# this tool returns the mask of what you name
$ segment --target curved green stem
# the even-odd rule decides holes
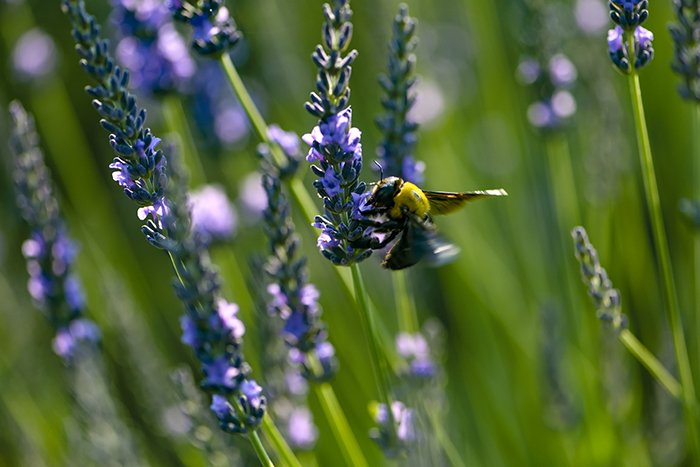
[[[700,103],[693,103],[693,107],[691,110],[692,121],[691,126],[691,142],[693,174],[693,197],[696,202],[700,202]],[[694,286],[695,308],[696,334],[698,360],[700,363],[700,233],[696,232],[694,238]]]
[[[418,332],[420,328],[414,301],[412,294],[410,294],[407,285],[407,275],[404,270],[392,271],[391,276],[394,284],[395,304],[397,311],[398,325],[399,331],[407,332],[412,334]]]
[[[370,361],[373,372],[378,388],[380,400],[386,407],[391,429],[390,434],[393,438],[395,435],[395,422],[391,405],[392,400],[387,379],[388,372],[386,360],[380,352],[376,333],[373,313],[370,312],[366,291],[359,267],[358,263],[354,263],[350,266],[354,287],[356,300],[360,306],[359,307],[361,324],[367,338],[370,354]]]
[[[268,143],[269,141],[267,129],[267,125],[252,99],[237,71],[229,54],[224,53],[221,57],[220,61],[228,78],[232,88],[261,141]]]
[[[256,431],[249,432],[248,436],[251,443],[261,464],[266,467],[274,467],[273,463],[266,451],[258,434],[256,429]]]
[[[694,384],[683,331],[680,311],[671,264],[665,229],[663,222],[660,200],[646,124],[638,74],[634,67],[634,53],[631,53],[630,65],[631,69],[628,80],[633,110],[643,181],[653,236],[654,245],[658,258],[659,268],[664,290],[665,306],[670,326],[682,389],[682,398],[688,430],[689,442],[696,461],[700,459],[700,446],[698,436],[698,420],[696,416],[696,398]],[[631,32],[627,34],[628,50],[634,51],[634,37]]]
[[[264,433],[267,440],[272,444],[273,448],[279,457],[281,464],[286,467],[301,467],[301,464],[271,419],[267,412],[263,418],[261,428]]]
[[[322,383],[313,385],[314,390],[325,413],[334,436],[338,442],[347,465],[353,467],[367,467],[368,465],[363,453],[358,444],[333,390],[329,383]]]
[[[618,338],[632,354],[650,373],[673,397],[680,400],[682,395],[682,389],[680,383],[676,380],[653,354],[627,329],[623,329],[619,334]]]

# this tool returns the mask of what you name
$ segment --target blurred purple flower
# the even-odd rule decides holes
[[[22,78],[39,78],[49,74],[55,69],[57,58],[57,51],[52,38],[37,27],[26,32],[18,39],[16,44],[12,53],[12,62],[15,70]]]
[[[423,335],[419,333],[411,334],[403,332],[397,335],[396,340],[396,349],[398,354],[408,362],[410,375],[422,378],[429,378],[435,375],[436,368],[431,356],[429,347]]]
[[[549,61],[549,67],[550,79],[555,86],[564,87],[571,85],[577,80],[577,71],[573,63],[563,54],[555,54]]]
[[[198,240],[207,245],[214,241],[223,241],[229,239],[233,236],[237,222],[237,216],[223,188],[216,185],[206,185],[190,193],[188,202],[191,210],[191,223],[192,231]]]
[[[71,321],[68,326],[58,330],[53,341],[53,348],[56,353],[66,361],[71,361],[74,357],[77,350],[82,344],[95,345],[101,340],[101,334],[99,328],[95,323],[88,319],[83,318]]]
[[[313,416],[307,407],[295,407],[290,414],[287,423],[287,431],[290,443],[295,447],[302,449],[311,449],[314,445],[318,437],[318,430],[313,421]]]

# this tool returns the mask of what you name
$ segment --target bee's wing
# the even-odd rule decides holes
[[[402,269],[413,265],[424,259],[428,265],[435,267],[448,263],[455,259],[459,252],[459,248],[448,242],[438,234],[432,223],[424,220],[410,219],[400,238],[394,245],[387,254],[382,265],[387,268],[394,270]]]
[[[423,192],[428,199],[430,204],[430,214],[441,215],[450,213],[458,209],[468,202],[486,197],[507,196],[507,192],[502,189],[492,189],[490,190],[485,190],[465,192],[460,193],[456,192],[445,192],[427,191],[423,190]]]

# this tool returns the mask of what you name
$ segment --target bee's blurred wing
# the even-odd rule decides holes
[[[439,235],[431,223],[423,221],[410,220],[400,238],[388,252],[382,265],[393,270],[402,269],[413,265],[424,259],[429,266],[436,267],[446,264],[456,259],[460,249],[447,241]]]
[[[465,192],[460,193],[456,192],[449,192],[423,191],[430,203],[430,213],[434,215],[441,215],[450,213],[460,208],[468,202],[488,197],[493,197],[508,196],[507,192],[503,189],[491,189],[489,190],[484,190]]]

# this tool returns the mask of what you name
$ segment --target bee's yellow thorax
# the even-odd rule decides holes
[[[403,217],[402,209],[412,213],[422,218],[428,214],[430,209],[430,204],[427,198],[421,189],[412,183],[404,181],[399,192],[394,198],[394,205],[389,212],[389,217],[396,219]]]

